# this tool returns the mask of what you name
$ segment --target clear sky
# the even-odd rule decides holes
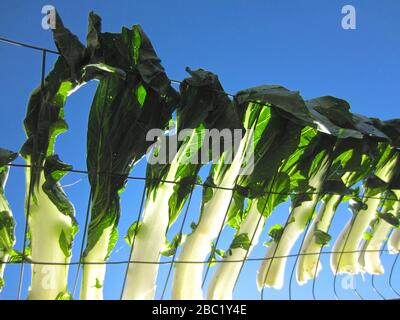
[[[42,28],[42,7],[47,4],[55,6],[67,27],[85,41],[88,14],[92,9],[103,18],[103,30],[117,32],[122,26],[141,25],[150,38],[170,78],[180,80],[187,76],[184,70],[186,66],[193,68],[201,67],[217,73],[226,91],[232,93],[245,88],[262,84],[280,84],[294,90],[299,90],[305,99],[325,95],[333,95],[350,101],[352,111],[387,120],[399,116],[399,106],[400,2],[396,0],[349,0],[345,1],[297,0],[243,0],[163,1],[159,0],[133,1],[40,1],[2,0],[0,4],[0,36],[54,49],[51,32]],[[0,43],[0,111],[0,146],[18,151],[25,138],[22,123],[29,94],[40,82],[41,52]],[[70,130],[58,138],[56,150],[63,161],[73,164],[76,169],[85,169],[85,144],[87,116],[96,83],[90,83],[68,99],[65,111]],[[89,189],[86,177],[69,173],[62,183],[69,186],[64,189],[75,205],[81,231],[77,236],[74,248],[75,262],[79,250]],[[23,205],[25,183],[23,169],[12,169],[6,192],[17,220],[17,249],[22,247],[24,222]],[[130,182],[122,197],[122,216],[119,230],[123,236],[129,225],[136,219],[141,193],[141,182]],[[255,283],[255,273],[260,262],[248,262],[233,297],[255,299],[259,298]],[[121,264],[109,267],[105,287],[105,298],[115,299],[119,297],[125,267]],[[328,265],[328,254],[321,258],[324,268],[316,283],[317,298],[333,298],[333,278]],[[19,266],[11,265],[6,268],[6,286],[0,298],[16,298]],[[341,25],[342,7],[349,4],[356,8],[356,30],[344,30]],[[375,279],[377,288],[387,297],[393,297],[394,293],[388,289],[388,276],[394,257],[385,255],[386,274]],[[366,276],[364,280],[357,276],[356,283],[362,296],[368,298],[380,298],[371,288],[371,278]],[[345,206],[341,206],[334,220],[332,233],[335,237],[350,216]],[[121,239],[111,257],[112,261],[127,260],[130,248]],[[300,287],[293,281],[293,298],[311,298],[311,285]],[[285,219],[289,204],[283,204],[273,215],[266,228]],[[201,190],[196,190],[189,212],[189,223],[197,217]],[[281,291],[265,290],[265,298],[288,298],[288,284]],[[339,277],[339,293],[342,298],[356,298],[354,291],[341,288]],[[222,249],[230,242],[232,231],[226,229],[221,242]],[[133,171],[132,175],[143,176],[145,165],[142,161]],[[252,254],[252,258],[263,257],[265,249],[260,244]],[[25,296],[29,281],[29,265],[25,271],[23,296]],[[159,289],[162,289],[167,266],[161,268]],[[55,60],[55,56],[49,55],[46,66],[48,72]],[[400,263],[398,263],[394,283],[399,288]],[[168,236],[173,236],[179,225],[179,219]],[[289,262],[287,270],[288,278],[294,261]],[[71,268],[71,281],[75,275],[76,268]],[[268,238],[264,231],[262,241]]]

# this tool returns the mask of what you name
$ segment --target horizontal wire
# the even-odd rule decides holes
[[[41,262],[24,259],[24,261],[15,262],[9,261],[5,262],[1,262],[1,264],[23,264],[60,265],[82,265],[86,264],[105,265],[112,265],[133,263],[152,264],[174,264],[178,263],[199,264],[208,264],[210,260],[202,261],[165,261],[161,262],[145,261],[116,261],[88,262],[83,261],[66,263],[46,262]],[[260,261],[272,259],[287,258],[296,257],[304,255],[343,253],[379,252],[388,252],[389,250],[382,250],[366,250],[344,251],[316,252],[318,253],[299,253],[285,256],[281,256],[257,258],[249,258],[237,260],[216,260],[215,263],[238,263],[248,261]],[[216,186],[212,186],[201,183],[195,182],[170,181],[162,179],[128,176],[127,180],[139,180],[143,181],[150,180],[166,183],[183,184],[190,184],[203,187],[205,186],[217,189],[230,190],[235,190],[235,189]],[[0,37],[0,41],[7,44],[60,55],[62,54],[58,51],[30,44],[2,37]],[[266,192],[265,195],[270,194],[277,194],[290,196],[297,195],[309,195],[322,194],[318,192],[286,193],[280,192]],[[18,164],[9,164],[10,167],[27,167],[43,169],[43,166],[26,165]],[[90,171],[82,170],[69,169],[64,171],[81,174],[90,174]],[[113,176],[125,176],[125,174],[115,173],[111,173],[95,172],[95,174],[103,174]],[[232,97],[236,96],[221,90],[211,90]],[[184,82],[179,80],[169,79],[172,83],[182,84]],[[365,198],[376,199],[383,199],[383,197],[365,196]],[[248,101],[262,105],[267,105],[269,104],[256,101]],[[332,195],[337,194],[330,192],[323,193]],[[385,199],[396,201],[399,199]]]
[[[19,41],[14,40],[5,38],[4,37],[0,37],[0,42],[4,43],[18,46],[37,50],[49,52],[54,54],[63,55],[58,51],[54,51],[56,50],[49,49],[42,47],[37,46]],[[213,91],[217,93],[224,94],[231,97],[235,97],[235,95],[231,93],[229,93],[223,90],[211,89],[209,90]],[[182,84],[183,82],[184,81],[173,79],[167,78],[170,82],[178,84]],[[261,105],[269,105],[268,103],[264,103],[257,101],[248,101],[254,103]]]
[[[43,51],[55,54],[61,55],[62,54],[58,51],[37,46],[19,41],[14,40],[2,37],[0,37],[0,42],[1,42],[17,46],[36,50]]]
[[[235,191],[238,189],[218,186],[216,185],[210,185],[205,183],[185,181],[179,181],[167,180],[160,178],[153,178],[133,176],[128,176],[127,179],[129,180],[150,181],[154,181],[164,183],[178,184],[187,185],[195,185],[201,187],[207,187],[215,189],[219,189],[231,191]],[[267,191],[262,194],[265,195],[272,194],[277,195],[296,196],[303,195],[341,195],[340,193],[330,192],[285,192]],[[100,172],[72,169],[64,169],[64,171],[74,173],[83,174],[88,175],[86,174],[106,175],[120,177],[126,175],[121,173],[104,172],[98,171]],[[22,164],[16,164],[10,163],[5,166],[13,167],[32,168],[43,170],[45,166],[41,166]],[[395,198],[390,198],[374,196],[368,196],[366,194],[363,198],[380,200],[399,201]]]
[[[178,260],[174,261],[157,261],[135,260],[106,261],[93,261],[57,262],[53,262],[33,261],[28,259],[23,262],[21,261],[8,261],[0,262],[0,264],[19,264],[23,263],[27,264],[50,265],[58,265],[62,266],[69,265],[111,265],[126,264],[130,263],[145,264],[156,264],[161,265],[174,263],[172,264],[207,264],[211,262],[209,260],[199,261],[183,261]],[[378,252],[391,252],[387,249],[382,250],[363,250],[341,251],[329,251],[310,253],[301,253],[293,254],[282,256],[268,257],[256,258],[251,258],[232,260],[216,260],[211,263],[238,263],[246,261],[265,261],[273,259],[293,258],[299,256],[307,256],[325,254],[333,254],[344,253],[348,254],[353,253]],[[396,253],[393,255],[398,255],[400,253]]]

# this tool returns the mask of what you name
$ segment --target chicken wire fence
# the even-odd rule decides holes
[[[133,263],[167,265],[167,270],[165,278],[162,282],[158,281],[158,285],[161,289],[160,294],[157,298],[161,300],[167,298],[167,291],[174,265],[181,263],[190,264],[202,264],[206,265],[202,283],[204,287],[210,274],[211,266],[211,256],[204,261],[177,261],[177,249],[168,261],[137,261],[129,259],[114,261],[90,262],[82,261],[89,220],[92,194],[89,193],[84,221],[83,237],[79,247],[79,259],[65,263],[46,261],[33,261],[26,256],[28,225],[32,188],[29,186],[24,227],[24,235],[21,261],[9,261],[1,263],[8,264],[16,264],[20,265],[16,298],[21,299],[23,289],[24,273],[25,266],[33,264],[42,265],[61,265],[76,266],[76,271],[73,276],[72,297],[74,297],[78,287],[79,277],[82,265],[86,264],[105,265],[124,265],[125,269],[120,297],[122,296],[128,273],[129,265]],[[295,260],[292,267],[287,266],[285,273],[285,290],[284,295],[288,299],[294,299],[295,285],[294,277],[297,261],[301,255],[319,255],[318,263],[322,256],[337,253],[341,255],[347,253],[378,252],[381,256],[388,255],[387,243],[389,236],[380,250],[335,251],[322,249],[319,253],[302,253],[298,252],[284,256],[278,256],[274,254],[270,257],[249,257],[250,246],[246,251],[245,258],[238,260],[229,260],[215,259],[212,263],[240,263],[239,275],[243,276],[243,268],[247,262],[260,262],[268,260],[288,258]],[[387,272],[379,277],[385,279],[378,288],[376,275],[371,275],[369,281],[363,281],[363,292],[375,292],[375,297],[383,300],[400,298],[400,289],[396,288],[395,281],[399,266],[398,262],[399,253],[392,255],[392,261],[386,261],[385,268]],[[40,47],[6,38],[0,37],[0,42],[4,44],[18,46],[42,52],[41,67],[41,85],[44,85],[47,54],[60,55],[58,51]],[[192,202],[192,197],[196,187],[202,188],[205,184],[198,182],[190,182],[190,192],[184,208],[182,210],[182,220],[178,228],[178,234],[182,234],[185,227],[188,223],[188,215]],[[335,299],[344,299],[338,290],[339,284],[339,276],[337,272],[332,274],[331,284],[324,280],[323,285],[325,292],[329,290]],[[141,193],[139,209],[136,214],[136,221],[141,221],[146,195],[146,189],[144,184]],[[317,287],[317,269],[311,284],[311,299],[319,299]],[[359,286],[350,285],[346,288],[354,292],[354,297],[361,299],[365,298]],[[228,213],[227,209],[224,221],[220,227],[218,235],[212,246],[216,249],[222,238],[222,233]],[[300,248],[304,241],[312,220],[310,218],[300,240]],[[68,169],[66,171],[87,176],[90,173],[86,170]],[[9,167],[23,169],[35,166],[11,163]],[[133,180],[145,182],[148,178],[136,176],[128,176],[127,180]],[[264,290],[271,290],[264,287],[259,292],[259,300],[268,299]],[[181,181],[172,181],[156,179],[161,182],[177,184],[188,183]],[[136,231],[131,242],[129,257],[131,256],[135,242]],[[96,172],[96,174],[118,176],[118,173],[102,172]],[[266,194],[277,194],[290,196],[295,193],[280,193],[271,191]],[[383,200],[391,200],[387,198],[368,196],[362,197]],[[212,186],[212,188],[229,190],[234,191],[234,189]],[[255,231],[249,240],[251,245],[255,236]],[[169,79],[173,83],[180,84],[182,81]],[[316,192],[306,192],[305,195],[321,194]],[[221,92],[229,96],[234,97],[231,93]],[[261,214],[256,229],[261,222]],[[234,193],[229,201],[232,202]],[[44,167],[35,167],[40,170]],[[362,274],[357,277],[364,278]],[[352,276],[351,281],[354,281],[354,276]],[[285,224],[289,223],[287,218]],[[367,299],[371,298],[369,293]]]

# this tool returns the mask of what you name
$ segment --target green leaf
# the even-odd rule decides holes
[[[218,257],[220,258],[224,258],[226,254],[229,254],[229,251],[231,255],[231,249],[228,250],[227,253],[226,253],[222,250],[215,247],[214,243],[212,243],[211,246],[211,250],[210,255],[208,261],[209,266],[211,267],[215,265],[216,265]]]
[[[368,241],[371,240],[371,239],[373,235],[371,232],[366,231],[366,232],[363,233],[363,236],[364,240]]]
[[[289,90],[279,85],[265,85],[240,91],[235,96],[235,101],[240,105],[244,105],[251,101],[258,101],[262,103],[267,103],[276,107],[283,115],[288,117],[289,119],[302,125],[305,123],[312,124],[312,119],[303,99],[298,92]]]
[[[317,123],[321,131],[335,136],[339,138],[355,138],[359,139],[363,138],[363,134],[358,131],[351,113],[349,111],[350,107],[347,101],[331,96],[323,96],[315,99],[307,100],[306,105],[312,115]]]
[[[124,238],[128,245],[131,246],[132,246],[133,242],[133,238],[135,237],[140,230],[142,223],[141,221],[135,221],[128,229],[127,233]]]
[[[72,253],[71,251],[72,247],[72,242],[67,237],[64,231],[65,230],[62,230],[59,239],[59,244],[61,249],[66,257],[70,257]]]
[[[10,263],[20,263],[26,260],[23,256],[22,253],[22,252],[17,251],[13,249],[12,248],[9,252],[10,255],[9,260]],[[26,248],[25,253],[25,258],[29,256],[30,255],[30,251],[29,248]]]
[[[71,71],[73,78],[78,78],[81,64],[87,59],[85,46],[79,41],[78,37],[70,32],[64,25],[60,17],[56,11],[56,28],[52,29],[55,44],[61,55],[66,61]]]
[[[108,253],[110,253],[116,238],[116,226],[119,220],[120,212],[120,194],[124,188],[129,174],[134,164],[145,155],[152,142],[146,140],[147,132],[151,129],[157,129],[164,130],[169,123],[173,111],[176,106],[178,95],[171,85],[150,42],[140,26],[133,26],[132,29],[123,28],[121,33],[102,33],[100,29],[101,25],[99,17],[91,13],[88,40],[90,44],[90,56],[102,56],[101,61],[97,61],[90,71],[90,77],[97,77],[100,81],[90,111],[87,136],[87,163],[92,194],[92,202],[91,215],[88,231],[88,239],[84,256],[94,247],[106,228],[111,227],[113,231],[109,240]]]
[[[278,224],[276,224],[270,228],[268,234],[271,238],[271,240],[275,242],[276,243],[278,243],[283,233],[283,229],[284,230],[282,226]]]
[[[16,224],[11,212],[10,206],[6,198],[4,193],[5,189],[5,185],[7,181],[9,170],[8,164],[15,160],[18,155],[17,153],[4,149],[0,148],[0,252],[2,256],[6,254],[11,254],[13,251],[13,247],[15,243],[15,228]],[[3,274],[6,265],[1,263],[0,264],[0,274]],[[4,280],[0,277],[0,292],[4,284]]]
[[[187,237],[187,235],[185,234],[178,233],[173,239],[170,243],[168,239],[164,245],[164,247],[160,253],[162,255],[167,257],[172,256],[175,254],[178,247],[183,244]]]
[[[233,198],[229,207],[227,217],[227,221],[226,223],[231,227],[237,230],[238,230],[245,216],[244,207],[244,202],[245,198],[243,195],[236,191],[234,191],[233,196]]]
[[[249,250],[251,245],[250,240],[250,239],[247,233],[240,233],[242,234],[235,235],[235,236],[230,246],[230,249],[233,249],[240,248],[248,251]]]
[[[55,299],[56,300],[72,300],[72,294],[68,292],[60,292]]]
[[[380,213],[378,217],[382,219],[391,225],[396,228],[399,228],[400,226],[400,219],[394,215],[388,212],[384,213]]]
[[[42,188],[48,197],[61,213],[65,215],[70,217],[74,224],[76,224],[74,214],[74,208],[72,204],[68,199],[66,195],[60,185],[59,180],[73,168],[71,166],[60,161],[59,157],[56,155],[52,155],[47,157],[44,165],[44,171],[45,181]]]
[[[101,289],[103,286],[101,282],[98,278],[96,278],[96,282],[94,287],[97,289]]]
[[[320,230],[318,230],[318,229],[314,231],[314,235],[316,243],[322,246],[327,246],[329,242],[332,238],[327,232]]]
[[[196,227],[197,229],[197,224],[194,222],[193,221],[190,225],[190,226],[192,230],[192,232],[195,231]]]
[[[8,164],[12,162],[18,157],[18,153],[11,151],[6,149],[0,148],[0,167],[3,167]]]
[[[3,251],[9,251],[13,246],[15,242],[15,222],[12,216],[9,211],[0,211],[0,250]],[[0,195],[1,199],[2,195]]]
[[[325,181],[322,192],[324,193],[342,195],[350,195],[351,193],[351,191],[350,190],[342,180],[329,180]]]

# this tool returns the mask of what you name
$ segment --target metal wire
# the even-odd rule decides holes
[[[230,207],[234,198],[234,189],[232,189],[232,192],[229,203],[226,210],[218,235],[213,245],[216,251],[218,249],[217,248],[225,223],[228,216]],[[209,263],[206,268],[206,270],[202,283],[202,288],[204,287],[211,265],[211,263]],[[257,123],[261,114],[262,110],[263,109],[260,109],[254,122],[255,123]],[[239,175],[237,175],[234,182],[234,185],[236,185],[238,181],[239,177]],[[211,253],[209,257],[209,262],[211,262],[213,253]],[[248,147],[246,143],[245,148],[246,151]],[[268,196],[269,198],[269,193]]]
[[[1,263],[8,264],[20,264],[20,269],[18,285],[18,293],[17,300],[21,298],[24,270],[24,264],[55,265],[78,265],[77,271],[74,279],[73,294],[75,293],[79,276],[80,268],[83,265],[107,265],[126,264],[126,269],[121,294],[121,299],[125,286],[130,263],[147,264],[158,264],[160,265],[169,264],[170,266],[161,297],[163,300],[172,270],[173,265],[178,263],[201,264],[207,264],[207,269],[203,281],[204,286],[210,267],[210,258],[204,261],[176,261],[176,252],[171,260],[167,261],[137,261],[131,260],[132,253],[137,231],[134,233],[128,261],[82,261],[83,250],[85,241],[90,214],[91,194],[89,196],[85,222],[84,233],[80,249],[80,256],[78,261],[74,262],[72,261],[63,263],[40,261],[33,261],[26,256],[27,243],[28,225],[33,187],[32,178],[30,178],[29,189],[27,201],[23,248],[21,261],[6,261]],[[291,273],[289,285],[289,298],[292,299],[291,290],[291,285],[295,267],[299,256],[306,255],[318,255],[318,264],[321,255],[328,254],[340,254],[340,258],[345,253],[379,252],[381,255],[389,250],[385,249],[387,243],[378,250],[328,251],[322,251],[318,253],[299,253],[282,256],[275,256],[276,249],[272,257],[252,258],[248,258],[249,250],[247,250],[244,259],[232,260],[220,260],[216,259],[215,263],[242,263],[239,273],[240,274],[246,261],[261,261],[295,257],[296,261]],[[44,85],[46,62],[46,53],[50,53],[60,55],[58,51],[18,41],[0,37],[0,42],[30,49],[37,50],[42,52],[41,76],[41,87],[43,90]],[[397,254],[391,268],[388,281],[390,289],[400,298],[400,293],[395,289],[392,282],[395,267],[399,258],[399,254]],[[191,183],[192,187],[180,231],[181,235],[183,230],[192,197],[193,190],[195,186],[205,187],[203,183]],[[35,169],[44,169],[40,166],[21,164],[9,164],[10,167],[15,167]],[[141,204],[136,221],[140,221],[145,198],[145,186],[143,189]],[[295,195],[293,192],[287,193],[277,192],[273,192],[272,189],[265,195],[277,194],[289,196]],[[90,174],[91,172],[84,170],[69,169],[68,171],[80,174]],[[124,174],[105,172],[95,172],[95,174],[102,175],[120,176]],[[374,281],[374,275],[371,281],[373,290],[384,299],[386,298],[377,290]],[[364,195],[363,199],[375,199],[398,200],[382,197],[368,196]],[[127,180],[139,180],[146,181],[145,177],[128,176]],[[334,275],[334,293],[337,299],[339,299],[336,289],[336,285],[337,269]],[[186,183],[181,181],[178,182],[161,179],[153,179],[163,183]],[[295,194],[298,195],[320,195],[320,192],[305,192]],[[234,95],[221,90],[213,90],[215,91],[234,98]],[[316,277],[313,278],[313,298],[316,299],[315,290],[315,285]],[[214,245],[217,245],[221,235],[224,224],[223,224]],[[215,186],[214,188],[219,189],[235,191],[235,188],[227,188]],[[181,84],[182,81],[170,79],[171,82]],[[354,292],[362,299],[363,298],[355,287]],[[263,300],[264,286],[261,291],[261,298]],[[250,245],[254,239],[255,232],[250,241]],[[271,266],[271,263],[266,274],[266,279]],[[255,101],[253,102],[262,105],[266,104]],[[225,215],[224,223],[228,212],[228,210]],[[289,217],[285,224],[288,225]],[[333,195],[335,193],[324,193]],[[307,227],[309,227],[311,220],[310,220]],[[259,219],[257,228],[261,220]],[[305,234],[302,241],[304,243]],[[41,98],[43,101],[43,93]],[[231,199],[233,199],[233,193]]]
[[[132,264],[131,258],[134,247],[134,245],[138,231],[139,226],[139,222],[141,218],[142,212],[144,206],[146,190],[144,185],[143,189],[140,206],[139,209],[136,221],[137,221],[130,249],[130,251],[126,268],[122,287],[121,291],[120,298],[122,301],[123,294],[125,287],[128,273],[131,262]]]
[[[40,51],[45,52],[47,52],[55,54],[60,55],[60,52],[42,47],[37,46],[14,40],[8,39],[9,38],[0,37],[0,42],[1,42],[17,46],[23,47]]]
[[[271,194],[269,193],[268,192],[265,203],[262,210],[251,238],[250,243],[246,251],[243,261],[239,270],[237,278],[235,279],[235,283],[233,288],[235,288],[239,279],[239,277],[243,269],[248,257],[250,249],[252,245],[259,226],[263,217]],[[271,182],[271,186],[269,190],[270,192],[274,186],[275,181],[278,174],[278,172],[276,172]],[[282,164],[283,168],[284,164]],[[287,162],[286,160],[285,163]]]
[[[396,257],[391,268],[390,274],[389,277],[389,286],[392,291],[399,297],[400,297],[400,294],[393,286],[392,280],[393,276],[393,272],[396,264],[400,255],[398,252],[396,255]]]
[[[33,185],[33,179],[31,174],[29,183],[29,187],[27,203],[26,217],[24,229],[24,238],[23,243],[22,258],[19,276],[17,296],[17,300],[20,300],[21,296],[22,287],[24,272],[24,262],[26,259],[26,250],[28,231],[28,225],[29,221],[30,213],[31,200],[34,186]],[[41,73],[41,95],[40,93],[41,104],[44,100],[43,93],[45,79],[46,59],[46,51],[42,50]]]
[[[159,178],[151,178],[135,176],[128,176],[126,180],[132,180],[153,181],[162,183],[179,184],[185,185],[189,184],[201,187],[208,187],[216,189],[235,191],[235,188],[231,188],[219,186],[211,186],[205,183],[195,182],[177,181],[167,180]],[[84,174],[84,175],[91,174],[101,175],[118,176],[125,176],[122,173],[94,171],[90,171],[74,169],[70,169],[66,168],[64,171],[73,173]],[[269,193],[275,195],[295,196],[306,195],[322,195],[322,192],[278,192],[270,191],[265,194]],[[42,166],[37,166],[33,165],[21,164],[10,163],[5,166],[12,167],[18,167],[42,169],[45,168]],[[375,199],[380,200],[385,199],[394,201],[398,200],[394,198],[388,198],[373,196],[364,196],[364,199]],[[323,195],[337,195],[336,193],[332,192],[324,192]]]
[[[92,190],[90,190],[87,206],[86,212],[84,229],[83,234],[80,250],[79,258],[79,262],[74,280],[73,288],[72,293],[72,297],[74,297],[76,291],[80,270],[81,265],[81,261],[83,254],[86,237],[89,220],[90,216],[90,212],[92,196]]]
[[[38,261],[27,258],[26,259],[23,264],[56,265],[66,265],[70,266],[77,265],[113,265],[133,263],[142,264],[158,264],[162,265],[167,264],[171,264],[173,260],[153,262],[155,261],[135,260],[105,261],[82,261],[66,262]],[[296,253],[283,256],[251,258],[247,258],[246,261],[262,261],[283,258],[290,258],[298,256],[302,256],[315,255],[319,253]],[[382,252],[389,253],[389,250],[385,249],[386,250],[381,249],[379,250],[363,250],[341,251],[324,251],[320,253],[322,254],[349,253],[376,252]],[[209,264],[209,259],[206,260],[198,261],[193,261],[177,260],[172,263],[176,264],[180,263],[187,264]],[[245,261],[244,259],[228,260],[222,260],[214,260],[213,263],[239,263]],[[8,265],[21,264],[21,261],[6,261],[1,263]]]
[[[187,216],[190,206],[194,189],[194,185],[193,184],[189,197],[188,202],[186,206],[186,210],[185,210],[181,225],[180,228],[178,235],[179,233],[182,237],[183,230],[186,220]],[[170,276],[172,271],[173,265],[175,261],[176,256],[178,249],[176,248],[172,258],[171,262],[166,279],[164,285],[164,286],[162,291],[161,300],[163,300],[166,290]]]

